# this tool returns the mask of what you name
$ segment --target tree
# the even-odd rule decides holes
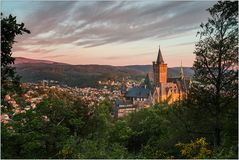
[[[140,151],[142,146],[146,145],[149,140],[152,141],[156,139],[156,138],[159,139],[160,134],[161,136],[161,130],[160,125],[161,120],[156,113],[151,110],[150,111],[145,109],[143,110],[141,110],[135,113],[131,113],[131,115],[129,115],[128,122],[129,127],[130,127],[133,132],[129,138],[127,148],[132,152],[138,152]]]
[[[127,145],[128,140],[133,133],[131,128],[128,125],[127,121],[125,120],[118,120],[114,122],[112,127],[110,129],[110,139],[109,137],[110,142],[115,142],[121,144],[126,147]]]
[[[2,158],[16,158],[14,159],[23,158],[77,158],[78,151],[76,146],[80,145],[79,144],[79,139],[82,138],[87,137],[89,133],[86,128],[88,127],[89,119],[91,115],[88,113],[91,111],[88,105],[78,99],[70,99],[70,95],[66,96],[68,100],[67,102],[62,98],[56,98],[51,95],[38,104],[36,108],[28,110],[24,113],[21,113],[14,115],[9,123],[3,124],[1,125],[2,129]],[[91,132],[94,132],[93,128]]]
[[[7,17],[3,18],[3,14],[1,12],[1,90],[2,96],[1,100],[8,92],[13,92],[19,89],[20,84],[19,82],[20,78],[17,74],[16,76],[15,68],[11,65],[14,64],[14,59],[12,56],[12,45],[16,42],[14,38],[18,35],[21,35],[25,33],[30,33],[30,31],[24,27],[24,23],[18,24],[15,16],[9,15],[9,17]]]
[[[237,114],[237,101],[238,93],[237,89],[238,83],[237,77],[238,77],[237,65],[238,61],[238,23],[237,19],[238,15],[238,1],[220,1],[208,10],[211,16],[206,24],[200,24],[201,30],[197,33],[200,35],[200,39],[196,46],[194,54],[197,56],[193,66],[195,72],[194,79],[195,83],[193,83],[190,96],[194,101],[194,104],[200,113],[205,113],[203,118],[207,118],[209,128],[213,137],[213,143],[215,147],[221,144],[222,131],[225,131],[223,120],[228,116],[234,115],[234,121],[238,121],[234,112],[234,110]]]
[[[185,143],[187,144],[180,143],[176,144],[176,147],[180,148],[180,151],[182,155],[184,158],[195,159],[210,158],[211,154],[212,156],[212,152],[208,147],[208,143],[207,143],[205,138],[199,138],[194,141],[195,142],[191,141],[191,143]]]

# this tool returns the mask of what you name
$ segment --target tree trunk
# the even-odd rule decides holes
[[[215,127],[214,134],[214,147],[216,147],[220,145],[221,138],[220,137],[221,129],[219,127]]]

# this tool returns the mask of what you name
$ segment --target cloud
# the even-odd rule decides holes
[[[151,54],[156,54],[153,52],[147,52],[145,53],[141,53],[132,55],[122,56],[114,56],[104,57],[103,59],[111,60],[120,59],[127,59],[133,57],[142,56],[140,57],[145,56],[147,56]]]
[[[170,46],[174,47],[183,46],[189,45],[192,45],[196,43],[197,42],[184,42],[186,43],[181,43],[173,45]]]
[[[51,55],[49,56],[45,56],[41,58],[52,58],[65,57],[67,55]]]
[[[45,54],[53,51],[56,49],[50,49],[41,47],[37,47],[33,48],[31,46],[27,45],[23,46],[15,45],[13,48],[13,52],[18,51],[24,52],[28,51],[27,52],[36,53]]]
[[[208,15],[205,9],[206,9],[216,2],[210,2],[202,1],[198,2],[187,1],[183,2],[169,1],[160,2],[156,1],[145,2],[139,1],[99,1],[95,2],[77,1],[65,1],[41,2],[33,2],[29,4],[34,6],[37,10],[31,15],[25,17],[25,24],[31,31],[31,35],[25,35],[19,38],[19,46],[30,45],[55,46],[63,44],[71,44],[88,48],[113,43],[124,43],[147,39],[156,39],[158,40],[180,36],[199,27],[200,22],[206,19]]]

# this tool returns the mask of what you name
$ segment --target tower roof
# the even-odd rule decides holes
[[[181,61],[180,74],[180,78],[183,79],[184,79],[184,74],[182,65],[182,61]]]
[[[143,84],[146,88],[151,89],[153,89],[150,87],[152,87],[151,83],[148,72],[144,80]]]
[[[145,76],[144,83],[146,84],[150,83],[149,74],[147,72],[146,78]]]
[[[165,63],[164,62],[160,48],[160,45],[159,48],[158,55],[156,63],[161,64]]]

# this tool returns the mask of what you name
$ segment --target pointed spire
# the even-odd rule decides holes
[[[182,59],[181,61],[180,74],[180,78],[183,79],[184,78],[184,74],[182,64]]]
[[[145,88],[151,89],[149,88],[151,88],[151,84],[149,76],[148,72],[144,80],[144,84]]]
[[[148,72],[145,78],[144,83],[147,84],[150,82],[149,76]]]
[[[164,62],[160,48],[160,44],[159,47],[158,55],[156,63],[160,64],[164,64]]]

